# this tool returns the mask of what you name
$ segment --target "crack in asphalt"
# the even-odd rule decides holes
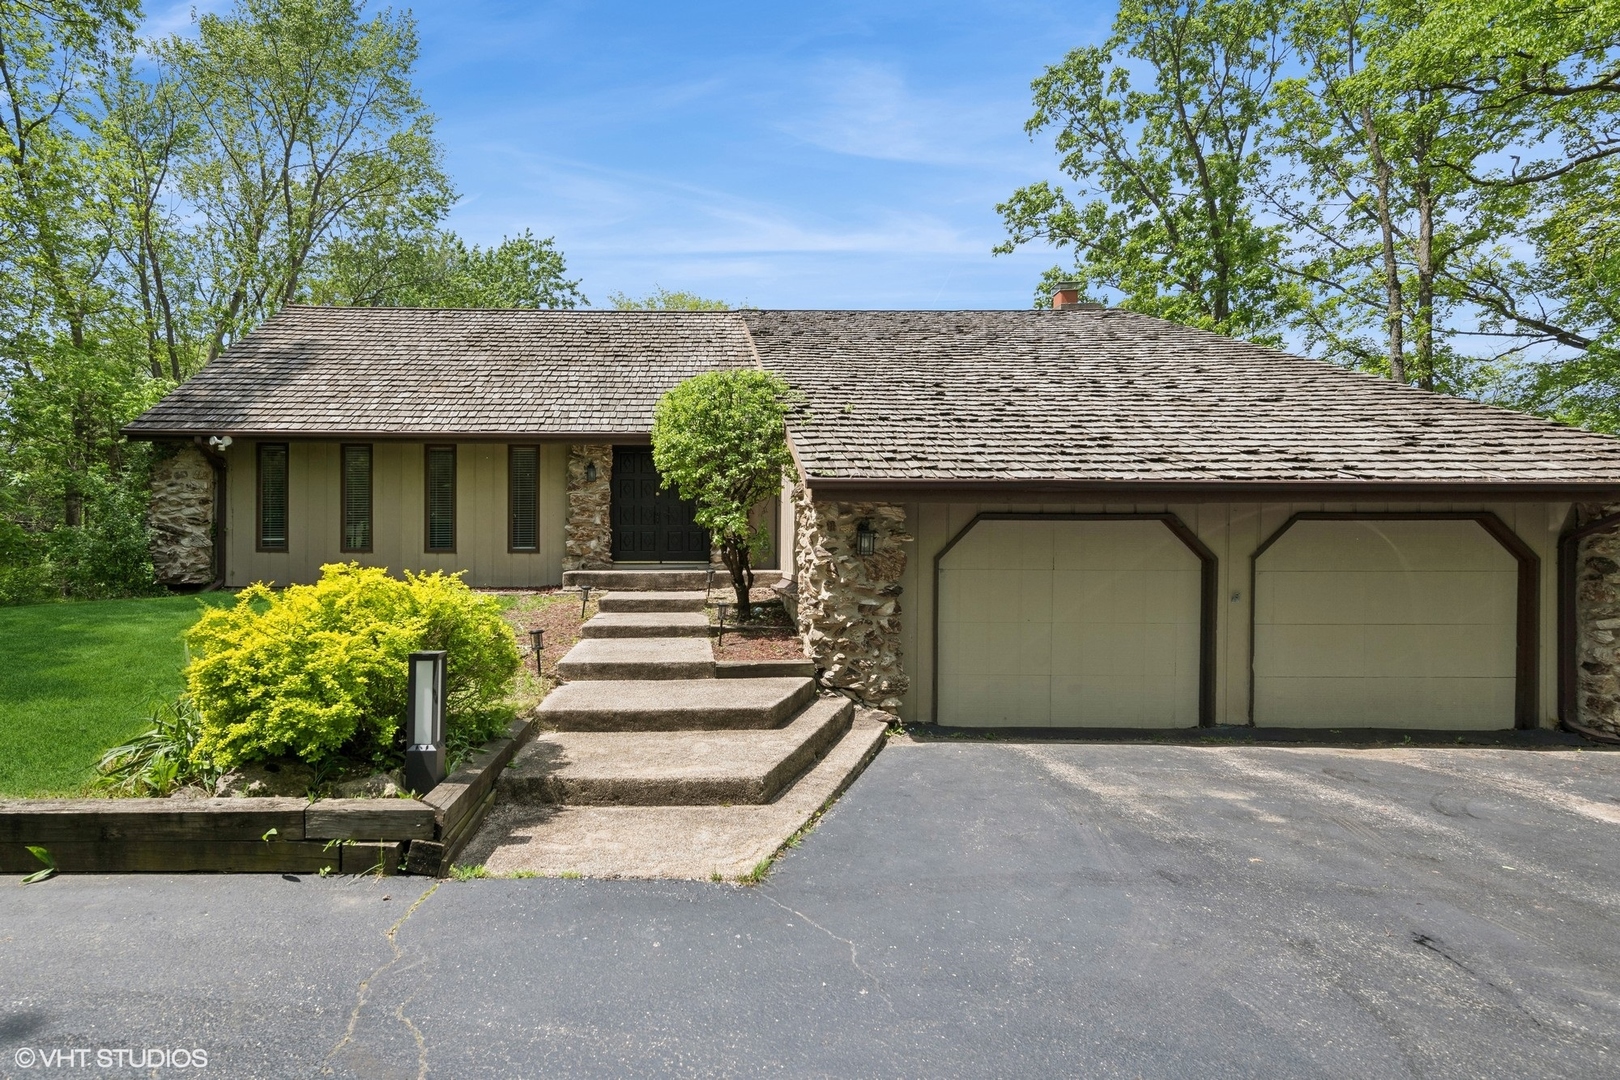
[[[1452,954],[1442,941],[1427,934],[1419,932],[1414,932],[1409,936],[1414,944],[1444,959],[1465,973],[1504,996],[1510,1004],[1523,1013],[1539,1028],[1545,1027],[1541,1020],[1520,1001],[1517,994],[1475,970]]]
[[[762,896],[771,903],[795,916],[830,937],[848,946],[850,951],[850,962],[853,968],[872,984],[876,994],[885,1001],[890,1010],[894,1012],[894,1003],[883,989],[881,981],[874,975],[861,966],[857,959],[857,946],[852,940],[839,936],[801,912],[782,903],[767,893],[761,892]]]
[[[392,953],[391,958],[378,967],[358,985],[355,1005],[352,1010],[343,1036],[324,1057],[322,1073],[332,1075],[331,1059],[352,1041],[361,1015],[369,999],[371,988],[375,981],[401,960],[403,953],[396,940],[396,935],[404,924],[426,900],[434,894],[443,882],[437,881],[417,898],[401,916],[383,933]],[[400,1003],[394,1014],[412,1033],[418,1048],[418,1080],[423,1080],[427,1073],[425,1041],[420,1031],[403,1013],[404,1007],[414,999],[415,993]]]

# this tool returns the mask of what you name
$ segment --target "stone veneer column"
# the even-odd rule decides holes
[[[1620,526],[1589,535],[1579,543],[1576,559],[1576,723],[1602,733],[1620,738],[1620,634]],[[1604,505],[1589,504],[1576,506],[1576,527],[1620,511],[1620,504]]]
[[[215,479],[213,467],[202,452],[193,445],[184,445],[154,465],[150,482],[151,496],[147,519],[151,532],[150,551],[157,581],[166,585],[202,586],[210,583],[214,576],[214,545]]]
[[[570,445],[566,477],[567,513],[563,570],[612,569],[611,481],[614,450],[610,444]],[[586,466],[595,463],[596,480],[586,481]]]
[[[890,503],[814,502],[802,482],[793,488],[796,534],[794,558],[800,633],[808,655],[822,671],[821,683],[868,706],[896,711],[910,684],[902,665],[899,581],[908,559],[901,545],[913,538],[906,533],[905,508]],[[876,535],[875,553],[864,557],[857,554],[856,528],[861,521],[868,521]]]

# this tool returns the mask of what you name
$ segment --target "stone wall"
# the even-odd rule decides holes
[[[152,531],[150,548],[157,581],[165,585],[184,586],[204,586],[214,578],[214,545],[213,541],[215,482],[214,469],[203,453],[194,445],[186,445],[154,466],[151,481],[151,500],[146,521]]]
[[[901,613],[899,581],[908,560],[902,545],[913,538],[907,534],[904,507],[883,503],[815,502],[802,484],[796,484],[793,495],[796,525],[794,561],[800,631],[807,654],[821,670],[822,684],[868,706],[895,712],[909,688],[909,677],[904,673],[900,643]],[[857,555],[856,527],[866,520],[877,536],[873,555]]]
[[[1576,562],[1576,724],[1620,738],[1620,525],[1588,536],[1580,542]],[[1620,504],[1576,506],[1576,527],[1620,511]]]
[[[611,483],[614,448],[609,444],[570,445],[566,476],[567,513],[563,570],[612,569]],[[586,480],[586,467],[595,464],[596,480]]]

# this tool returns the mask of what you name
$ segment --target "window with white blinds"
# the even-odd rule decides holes
[[[256,475],[257,533],[257,549],[263,551],[286,551],[288,547],[288,445],[284,443],[258,443],[257,448]]]
[[[341,504],[342,529],[341,550],[346,553],[370,553],[373,546],[373,474],[372,447],[368,445],[344,445],[342,449]]]
[[[509,504],[510,520],[509,547],[512,552],[538,551],[538,490],[539,448],[535,446],[510,446],[509,451]]]
[[[425,549],[430,552],[454,552],[456,548],[455,504],[456,500],[456,452],[454,446],[430,446],[426,448],[425,476],[426,538]]]

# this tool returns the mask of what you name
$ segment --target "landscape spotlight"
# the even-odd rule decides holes
[[[407,748],[405,758],[405,787],[419,795],[427,793],[445,778],[446,651],[437,650],[410,653],[408,662]]]
[[[536,675],[542,674],[543,628],[535,628],[528,631],[531,639],[531,645],[535,660]]]
[[[875,554],[876,540],[876,534],[869,521],[862,521],[856,527],[857,553],[861,556],[869,556]]]

